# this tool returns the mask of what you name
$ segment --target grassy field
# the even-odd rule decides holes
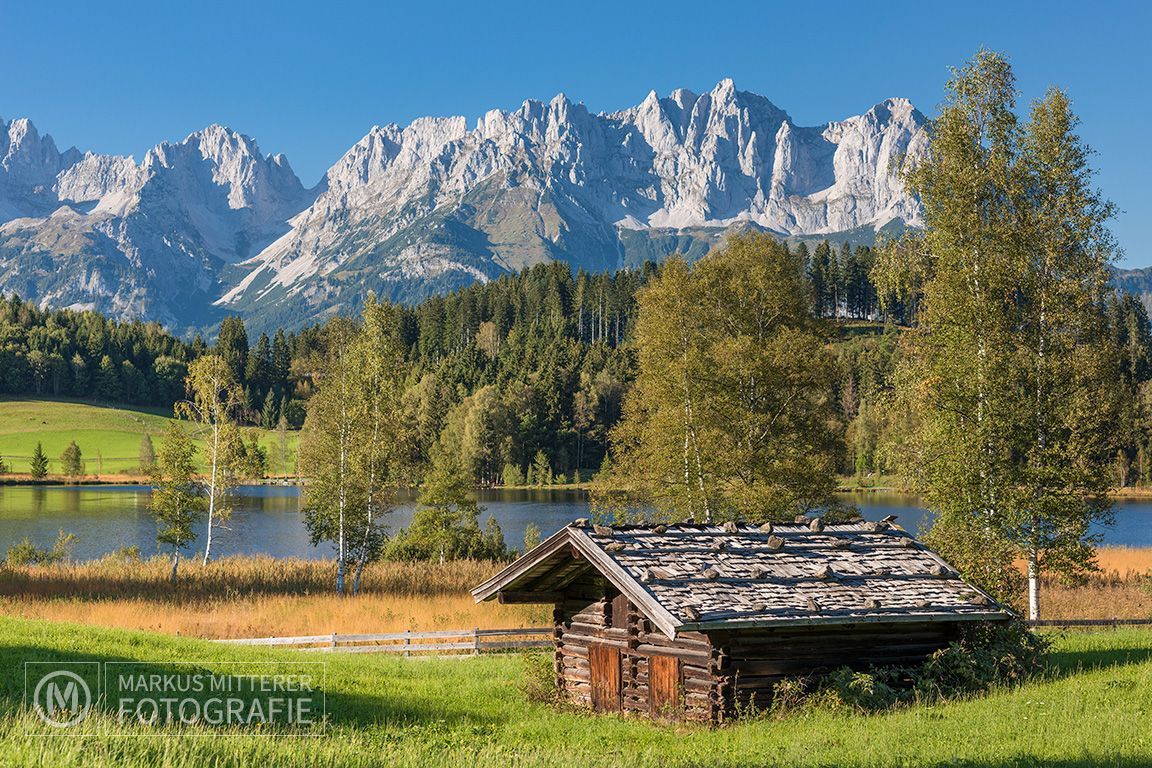
[[[49,473],[60,473],[60,454],[73,439],[81,449],[88,474],[114,478],[139,475],[139,448],[142,436],[148,433],[157,446],[172,413],[155,409],[117,407],[74,401],[24,400],[0,400],[0,455],[14,475],[26,473],[37,442],[41,442],[49,460]],[[295,461],[297,433],[289,431],[286,457],[280,459],[275,443],[276,433],[253,428],[260,437],[261,444],[269,453],[271,474],[290,474]],[[278,466],[271,466],[273,459],[279,459]]]
[[[325,654],[328,724],[320,736],[294,737],[199,731],[179,733],[129,726],[130,737],[47,735],[34,717],[22,710],[24,661],[142,661],[158,672],[174,661],[194,661],[213,671],[232,671],[230,664],[278,660],[316,661],[319,656],[295,651],[227,647],[160,635],[0,617],[0,753],[5,766],[165,766],[198,765],[244,768],[254,765],[301,766],[613,766],[955,766],[987,768],[1013,766],[1146,766],[1152,763],[1152,736],[1145,725],[1152,708],[1152,632],[1128,631],[1056,635],[1051,671],[1041,681],[962,702],[910,708],[873,716],[825,712],[754,721],[715,729],[655,724],[613,715],[594,716],[528,701],[521,690],[526,661],[515,654],[447,660],[387,658],[368,655]]]

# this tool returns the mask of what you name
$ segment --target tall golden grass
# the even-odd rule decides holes
[[[293,596],[328,595],[334,592],[335,565],[330,561],[254,556],[223,557],[205,565],[193,560],[181,562],[176,588],[169,584],[171,562],[163,557],[141,561],[110,556],[96,561],[29,566],[0,566],[0,596],[24,596],[38,598],[79,598],[89,600],[137,598],[172,601],[235,599],[260,595]],[[366,566],[361,587],[364,594],[415,597],[462,595],[503,566],[489,561],[462,560],[444,563],[419,563],[385,562]]]
[[[459,561],[447,563],[379,563],[365,569],[361,596],[344,598],[334,594],[334,565],[330,562],[260,557],[229,557],[207,564],[183,563],[176,589],[168,583],[170,562],[160,558],[141,562],[111,558],[80,564],[0,567],[0,612],[27,617],[139,629],[210,638],[433,630],[438,629],[538,626],[546,622],[549,610],[536,606],[508,606],[491,603],[475,604],[467,591],[494,573],[502,564],[484,561]]]
[[[1097,550],[1097,570],[1076,583],[1069,584],[1057,578],[1049,577],[1042,578],[1041,601],[1041,616],[1047,619],[1077,618],[1096,619],[1127,618],[1152,618],[1152,548],[1118,547],[1102,547]]]
[[[551,617],[548,606],[513,606],[473,602],[468,590],[494,573],[503,564],[484,561],[461,561],[445,563],[378,563],[365,570],[362,596],[341,597],[334,594],[334,565],[330,562],[260,557],[229,557],[202,566],[196,562],[182,563],[179,584],[174,590],[168,582],[170,563],[162,558],[139,562],[110,558],[88,563],[33,566],[0,566],[0,612],[27,617],[147,630],[210,638],[417,631],[479,627],[545,626]],[[1098,550],[1099,571],[1074,586],[1045,578],[1041,605],[1045,618],[1152,618],[1152,548],[1107,547]]]

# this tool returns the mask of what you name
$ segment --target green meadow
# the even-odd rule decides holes
[[[1003,690],[966,701],[914,707],[878,715],[823,712],[757,720],[718,728],[659,724],[613,715],[591,715],[530,701],[521,690],[528,659],[515,654],[449,659],[397,658],[363,654],[309,654],[298,651],[231,647],[161,635],[0,617],[0,762],[7,766],[255,766],[470,766],[879,766],[1146,766],[1152,763],[1152,732],[1146,727],[1152,711],[1152,632],[1140,630],[1056,634],[1050,672],[1042,679],[1013,690]],[[280,660],[327,661],[325,689],[329,722],[318,736],[283,736],[201,731],[178,733],[138,726],[119,736],[49,734],[23,707],[23,661],[141,661],[158,670],[173,662],[199,662],[204,668],[227,670],[230,664]]]
[[[0,400],[0,455],[12,473],[26,473],[37,442],[41,443],[49,461],[49,474],[60,473],[60,454],[71,440],[81,448],[87,474],[138,474],[140,441],[148,433],[157,447],[171,417],[171,412],[158,409],[130,408],[67,400]],[[297,432],[287,432],[287,453],[282,459],[277,453],[275,432],[254,428],[245,428],[245,434],[257,432],[262,446],[269,452],[269,474],[290,474],[294,465],[297,437]],[[187,428],[195,435],[195,425],[185,423]]]

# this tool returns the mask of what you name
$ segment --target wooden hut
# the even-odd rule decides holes
[[[987,594],[964,582],[953,568],[909,534],[887,521],[828,525],[806,520],[792,525],[741,525],[599,526],[580,520],[561,530],[474,590],[476,600],[554,604],[555,673],[558,688],[569,701],[603,711],[630,711],[656,716],[722,722],[750,703],[768,705],[774,685],[784,678],[838,668],[914,664],[955,639],[962,622],[1003,620],[1010,615]]]

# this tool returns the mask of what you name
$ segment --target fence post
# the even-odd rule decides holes
[[[410,658],[410,651],[408,647],[411,645],[411,630],[409,629],[405,631],[405,636],[404,641],[405,649],[404,654],[405,658]]]
[[[337,633],[333,631],[331,638],[331,647],[334,651],[337,646]]]
[[[473,631],[473,656],[480,654],[480,642],[479,629],[477,626]]]

